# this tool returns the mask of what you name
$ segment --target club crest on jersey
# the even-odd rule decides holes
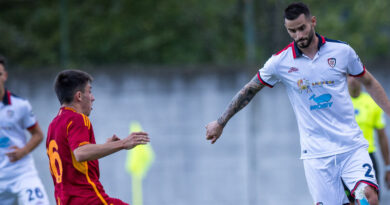
[[[328,58],[328,63],[332,68],[335,67],[336,63],[336,59],[334,58]]]
[[[12,110],[7,110],[7,115],[10,119],[11,118],[14,116],[14,111]]]

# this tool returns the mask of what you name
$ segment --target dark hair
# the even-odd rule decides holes
[[[2,64],[5,69],[7,65],[7,60],[4,56],[0,55],[0,64]]]
[[[88,82],[92,82],[93,79],[91,75],[83,71],[77,70],[64,70],[58,74],[55,80],[54,88],[56,93],[57,97],[61,104],[65,103],[69,103],[73,102],[74,94],[78,91],[84,92],[84,89]]]
[[[308,6],[301,2],[294,2],[296,3],[291,3],[285,10],[284,15],[285,19],[291,20],[295,20],[297,18],[302,14],[304,14],[306,18],[309,18],[311,16],[310,11],[308,7]]]

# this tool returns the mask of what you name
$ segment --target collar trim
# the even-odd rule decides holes
[[[294,59],[298,57],[300,57],[304,54],[302,52],[298,47],[296,43],[297,42],[292,42],[293,46],[292,48],[293,54]],[[326,41],[325,37],[321,36],[320,34],[316,33],[316,38],[317,36],[319,40],[318,43],[318,50],[320,50],[320,49],[326,42]]]
[[[4,105],[11,105],[11,92],[10,92],[7,90],[6,89],[2,100],[2,101]]]

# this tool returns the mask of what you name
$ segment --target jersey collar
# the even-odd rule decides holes
[[[302,52],[298,47],[296,43],[297,42],[292,42],[294,43],[293,50],[293,55],[294,59],[302,56],[303,53]],[[318,44],[318,51],[326,42],[325,37],[322,36],[317,33],[316,34],[316,35],[318,38],[319,39]]]
[[[11,105],[11,93],[7,90],[5,90],[5,93],[3,97],[2,101],[4,105]]]

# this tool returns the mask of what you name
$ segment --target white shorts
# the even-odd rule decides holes
[[[5,181],[4,180],[0,181],[0,201],[2,205],[12,205],[16,204],[23,205],[49,205],[48,196],[40,179],[38,176],[29,174],[31,175],[25,175],[21,176],[16,179]]]
[[[306,178],[310,192],[315,203],[315,204],[332,205],[337,205],[344,204],[349,202],[344,190],[343,181],[353,195],[356,188],[360,183],[365,183],[373,187],[378,190],[377,182],[371,159],[366,148],[364,147],[349,152],[327,157],[310,159],[303,159]]]

